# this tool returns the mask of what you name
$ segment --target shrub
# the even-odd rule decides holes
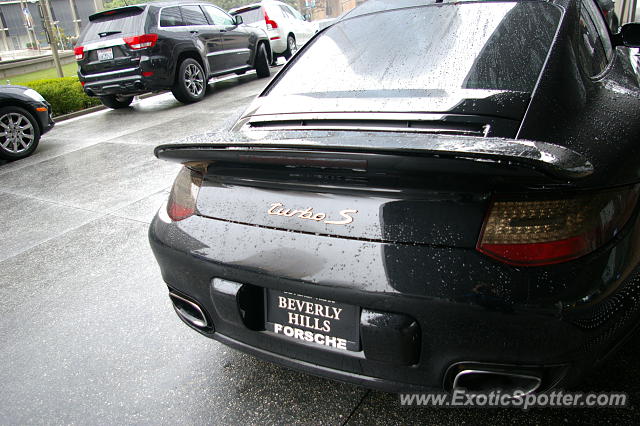
[[[52,111],[54,116],[66,114],[100,104],[100,102],[98,98],[88,96],[84,93],[81,85],[76,77],[65,77],[61,78],[36,80],[24,83],[25,86],[32,88],[41,94],[51,105]]]

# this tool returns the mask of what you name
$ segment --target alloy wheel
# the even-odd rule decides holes
[[[0,118],[0,145],[4,150],[14,154],[19,154],[29,149],[35,140],[35,130],[27,117],[19,113],[13,112],[2,115]]]
[[[192,95],[195,97],[199,96],[204,90],[204,81],[203,74],[200,68],[194,64],[190,64],[185,68],[184,75],[184,82],[187,89],[190,93]]]
[[[289,37],[288,40],[288,46],[289,50],[293,55],[297,50],[297,45],[295,40],[293,37]]]

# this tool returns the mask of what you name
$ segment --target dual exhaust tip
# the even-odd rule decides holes
[[[206,329],[210,327],[210,325],[202,308],[194,302],[170,291],[169,296],[172,301],[177,314],[185,321],[199,329]]]

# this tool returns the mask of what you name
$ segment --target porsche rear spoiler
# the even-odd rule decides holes
[[[356,170],[417,168],[416,162],[425,157],[459,159],[477,162],[493,162],[531,169],[556,179],[573,180],[584,178],[594,174],[593,165],[579,153],[562,146],[549,143],[507,139],[436,135],[390,134],[385,132],[375,133],[326,132],[319,135],[279,132],[275,135],[265,132],[265,138],[255,139],[236,134],[206,143],[184,143],[161,145],[155,148],[154,154],[160,159],[181,163],[208,163],[215,162],[272,165],[285,165],[330,168],[346,168]]]

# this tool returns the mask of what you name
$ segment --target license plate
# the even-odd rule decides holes
[[[107,48],[105,49],[101,49],[97,50],[98,61],[102,61],[109,60],[113,59],[113,49],[111,48]]]
[[[359,351],[359,320],[360,308],[355,306],[282,291],[267,289],[266,306],[266,329],[277,334],[312,344],[347,351]]]

